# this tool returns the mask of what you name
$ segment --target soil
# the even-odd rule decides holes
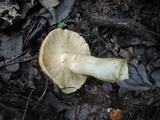
[[[52,8],[47,8],[40,2],[32,0],[12,0],[0,2],[0,66],[0,120],[159,120],[160,118],[160,40],[160,2],[157,0],[76,0],[71,3],[67,3],[60,1],[59,5]],[[81,88],[72,94],[65,94],[55,85],[53,83],[51,79],[41,71],[38,62],[39,49],[42,42],[49,32],[58,27],[75,31],[84,37],[90,48],[92,56],[103,58],[113,57],[118,58],[123,58],[128,60],[129,74],[129,79],[115,83],[110,83],[102,81],[90,76],[88,76],[87,80]]]

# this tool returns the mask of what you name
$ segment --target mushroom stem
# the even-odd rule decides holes
[[[127,60],[123,59],[113,58],[95,58],[97,57],[83,55],[77,54],[75,54],[65,53],[61,55],[60,59],[61,65],[68,69],[69,69],[73,72],[80,74],[83,74],[92,76],[99,79],[103,81],[114,82],[115,82],[129,78],[128,77],[128,73]]]

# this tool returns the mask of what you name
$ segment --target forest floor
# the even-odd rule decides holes
[[[58,5],[53,4],[50,0],[39,0],[39,2],[32,0],[5,0],[0,2],[0,120],[159,120],[160,118],[160,11],[159,4],[150,0],[80,0],[60,1]],[[110,83],[101,81],[93,77],[89,76],[83,86],[78,90],[71,94],[64,94],[59,88],[53,84],[52,80],[41,71],[38,62],[39,49],[42,42],[49,32],[58,27],[74,31],[83,36],[89,45],[92,56],[103,58],[123,58],[128,60],[129,75],[129,79],[115,83]]]

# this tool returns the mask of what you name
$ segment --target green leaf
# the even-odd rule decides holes
[[[63,28],[69,26],[63,22],[59,22],[61,23],[58,23],[58,28]]]

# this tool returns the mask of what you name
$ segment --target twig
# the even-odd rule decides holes
[[[13,57],[15,58],[10,59],[5,61],[5,63],[8,63],[16,59],[25,54],[27,54],[31,51],[30,47],[29,49],[27,49],[24,51],[22,51],[24,52],[15,56]]]
[[[46,109],[46,106],[42,105],[43,104],[38,103],[35,101],[31,99],[30,98],[30,102],[31,102],[36,105],[36,103],[38,107],[39,106],[43,107],[43,109]],[[16,96],[21,98],[25,100],[29,99],[25,96],[23,96],[19,94],[13,94],[11,95],[16,95]]]
[[[33,88],[29,95],[27,100],[26,105],[23,116],[23,120],[25,120],[25,118],[28,106],[30,98],[32,94],[35,89],[34,85]]]
[[[46,93],[48,85],[48,80],[47,78],[45,85],[44,91],[41,96],[37,102],[38,104],[40,101]]]
[[[27,42],[29,36],[33,30],[34,27],[38,24],[39,20],[36,20],[32,27],[31,28],[28,32],[25,38],[23,44],[23,48]]]
[[[118,28],[122,28],[126,29],[130,31],[136,35],[140,37],[142,37],[147,40],[150,40],[157,41],[157,37],[158,39],[160,36],[159,34],[149,30],[145,29],[141,24],[137,22],[132,19],[127,19],[121,18],[123,19],[109,17],[105,16],[97,15],[93,15],[91,14],[90,20],[92,24],[94,24],[100,26],[105,26]]]
[[[13,60],[12,59],[9,63],[8,61],[6,62],[0,62],[0,67],[6,66],[18,63],[23,62],[29,61],[34,59],[38,57],[38,55],[33,56],[29,56],[26,55],[22,56]]]

